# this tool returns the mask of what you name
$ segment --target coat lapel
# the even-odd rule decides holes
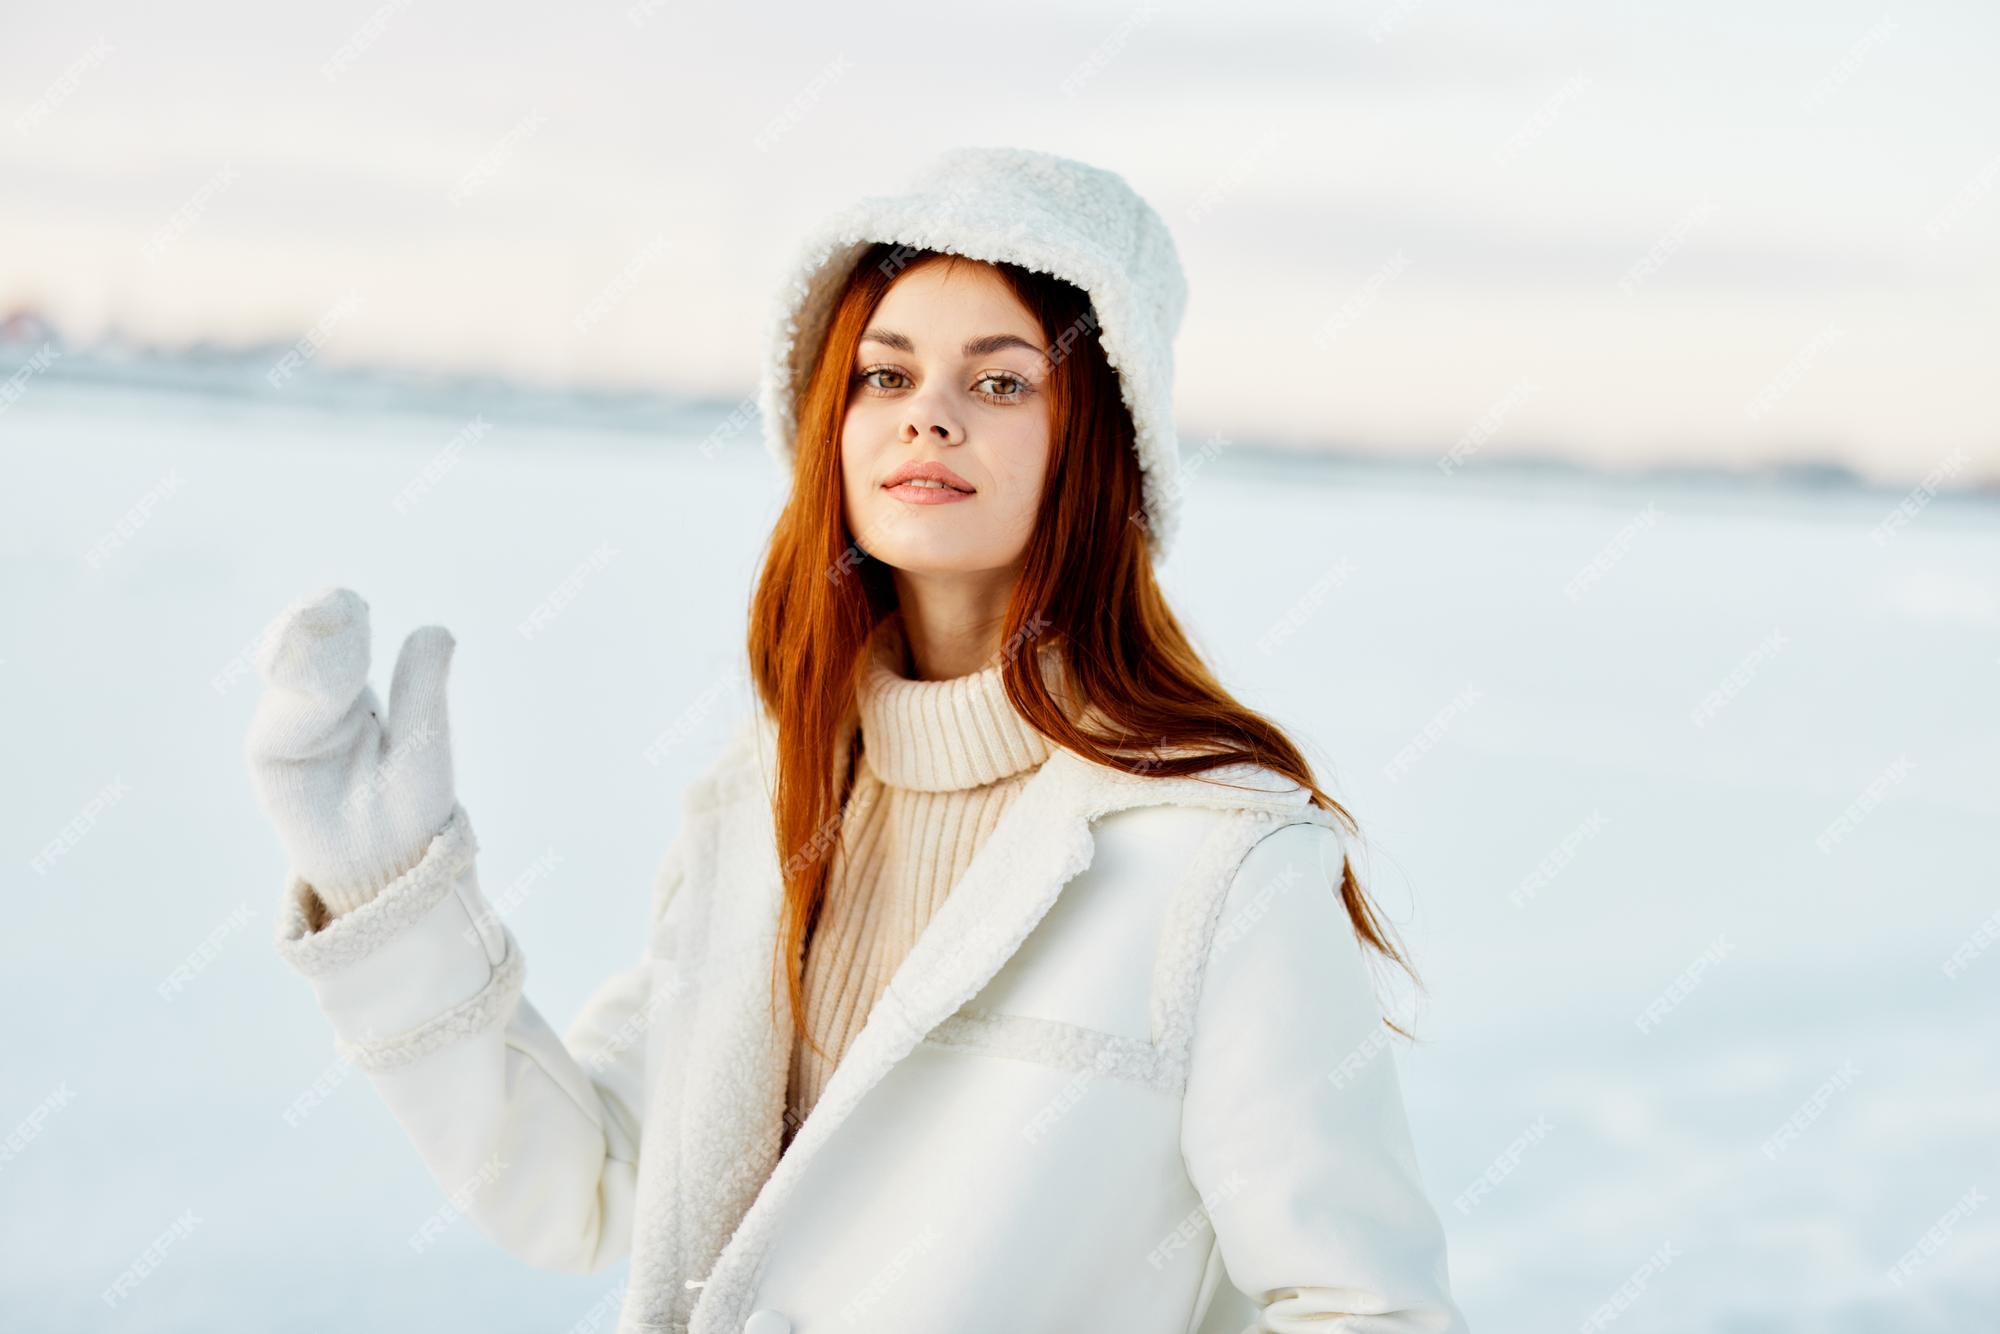
[[[1307,819],[1320,815],[1301,790],[1249,765],[1211,772],[1210,779],[1250,784],[1250,790],[1193,779],[1141,777],[1106,768],[1058,747],[1010,804],[897,969],[783,1157],[777,1157],[793,1034],[781,999],[775,1031],[768,1019],[766,986],[781,893],[775,862],[754,891],[727,895],[731,927],[718,938],[747,951],[742,966],[719,970],[719,1006],[703,1004],[695,1044],[722,1043],[753,1052],[749,1084],[688,1086],[684,1144],[706,1156],[710,1146],[736,1145],[751,1158],[740,1167],[767,1176],[723,1245],[720,1233],[694,1239],[698,1256],[717,1255],[690,1312],[693,1334],[735,1329],[792,1188],[822,1147],[866,1094],[940,1022],[967,1002],[999,971],[1053,905],[1065,885],[1091,863],[1094,847],[1091,822],[1114,809],[1169,803],[1230,808],[1296,809]],[[683,1187],[697,1192],[709,1187],[696,1173]],[[694,1061],[689,1071],[720,1068],[718,1062]],[[727,1228],[726,1209],[709,1217]]]

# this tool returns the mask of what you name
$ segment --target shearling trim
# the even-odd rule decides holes
[[[1155,1041],[1175,1075],[1177,1092],[1185,1086],[1192,1044],[1193,1022],[1203,964],[1207,956],[1215,920],[1243,856],[1283,818],[1258,812],[1238,819],[1224,819],[1197,850],[1168,907],[1155,960],[1151,994],[1152,1027]]]
[[[455,804],[449,819],[427,847],[421,860],[363,905],[335,919],[320,931],[311,931],[307,906],[310,889],[296,874],[288,881],[276,927],[277,951],[301,973],[313,977],[353,964],[417,921],[451,891],[463,873],[474,864],[478,844],[463,804]]]
[[[661,1322],[626,1315],[621,1312],[614,1334],[689,1334],[690,1324],[683,1320],[673,1320]],[[633,1292],[633,1287],[628,1279],[625,1300],[628,1306],[640,1299]]]
[[[655,1138],[641,1156],[641,1198],[649,1202],[634,1221],[632,1268],[635,1316],[671,1329],[694,1323],[693,1310],[713,1292],[713,1270],[727,1240],[779,1163],[782,1106],[792,1031],[789,1010],[779,999],[774,1024],[768,1016],[770,966],[783,888],[766,798],[749,796],[720,802],[689,829],[684,855],[688,882],[706,890],[684,904],[679,936],[699,961],[693,1013],[668,1028],[670,1043],[657,1057],[676,1077],[656,1084],[650,1111]],[[752,738],[737,760],[738,775],[756,773],[756,717],[738,735]],[[718,880],[718,863],[729,865],[733,879]]]
[[[365,1070],[384,1070],[410,1064],[430,1052],[470,1036],[508,1018],[525,982],[525,958],[509,932],[506,956],[493,971],[486,985],[475,995],[413,1029],[387,1038],[368,1040],[336,1039],[336,1049],[342,1058]]]
[[[1151,1042],[1041,1017],[983,1010],[963,1010],[941,1021],[924,1040],[930,1043],[1066,1069],[1125,1079],[1169,1093],[1178,1094],[1184,1084],[1184,1071],[1177,1075],[1159,1047]]]
[[[1186,1088],[1202,982],[1223,908],[1243,863],[1255,845],[1280,829],[1296,823],[1333,828],[1332,813],[1308,806],[1297,814],[1256,810],[1223,822],[1198,850],[1168,909],[1154,971],[1151,1002],[1153,1034],[1164,1068],[1172,1072],[1177,1092]]]

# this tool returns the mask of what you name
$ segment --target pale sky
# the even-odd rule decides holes
[[[1728,4],[1214,3],[700,7],[647,1],[511,8],[443,0],[373,0],[300,8],[233,2],[16,7],[0,44],[0,310],[37,306],[80,342],[116,329],[153,342],[293,340],[320,324],[328,364],[389,364],[736,397],[753,393],[773,286],[808,223],[856,194],[895,188],[909,168],[947,145],[1008,144],[1059,151],[1119,171],[1170,220],[1191,282],[1176,388],[1186,449],[1214,436],[1434,457],[1457,445],[1479,459],[1548,452],[1599,464],[1837,460],[1884,481],[2000,479],[2000,82],[1991,77],[2000,24],[1991,5]]]

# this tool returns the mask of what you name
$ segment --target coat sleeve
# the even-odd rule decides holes
[[[411,1220],[410,1246],[421,1252],[462,1216],[511,1254],[538,1268],[579,1273],[600,1271],[627,1253],[633,1217],[644,1083],[644,1034],[679,990],[672,965],[660,956],[681,881],[677,842],[660,864],[653,896],[654,927],[644,958],[600,983],[564,1036],[559,1036],[522,994],[525,970],[520,946],[481,892],[476,871],[477,845],[465,809],[459,804],[418,862],[361,907],[326,922],[310,886],[294,875],[288,882],[277,928],[277,951],[309,980],[334,1031],[339,1057],[365,1073],[410,1137],[447,1199],[431,1218]]]
[[[1260,839],[1238,864],[1215,925],[1204,968],[1183,1105],[1182,1148],[1187,1172],[1200,1195],[1229,1279],[1259,1313],[1254,1330],[1356,1334],[1465,1334],[1466,1324],[1450,1293],[1443,1227],[1424,1190],[1381,1013],[1357,936],[1339,894],[1344,841],[1336,828],[1300,822],[1283,826]]]

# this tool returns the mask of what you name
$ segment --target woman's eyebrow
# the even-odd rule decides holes
[[[962,353],[967,358],[987,355],[1007,348],[1018,347],[1039,355],[1043,349],[1013,334],[991,334],[969,340],[963,345]],[[914,343],[907,336],[895,331],[873,327],[863,333],[860,342],[873,341],[906,353],[915,352]]]

